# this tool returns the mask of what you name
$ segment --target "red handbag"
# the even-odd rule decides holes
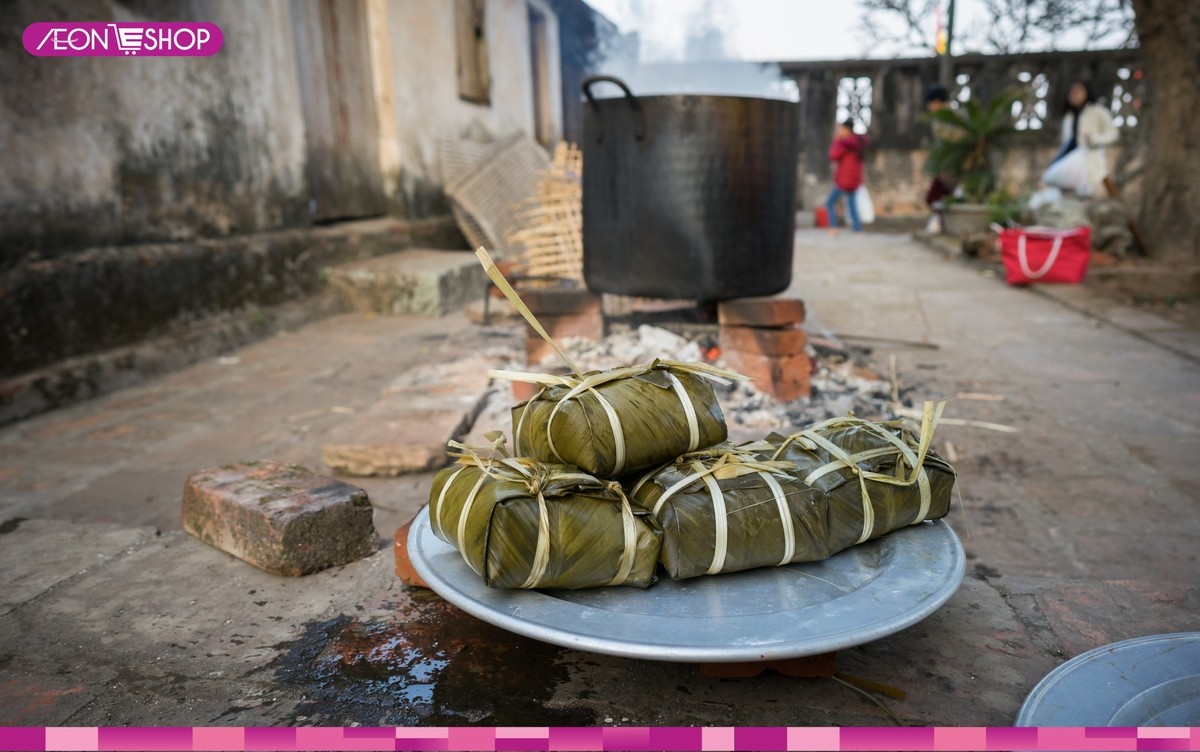
[[[814,208],[814,223],[815,227],[822,228],[829,226],[829,216],[827,208],[823,205]]]
[[[1091,232],[1088,226],[1062,230],[1044,227],[1006,228],[999,231],[999,242],[1007,280],[1010,285],[1025,285],[1035,282],[1077,284],[1084,280],[1091,256]]]

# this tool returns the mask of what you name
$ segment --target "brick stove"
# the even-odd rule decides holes
[[[805,307],[801,299],[776,297],[739,299],[716,304],[687,306],[651,303],[644,305],[624,305],[619,315],[606,315],[602,297],[585,289],[538,288],[521,290],[520,295],[556,343],[571,336],[598,342],[614,320],[635,327],[641,323],[700,325],[716,324],[719,349],[705,354],[710,360],[719,354],[730,368],[754,379],[755,388],[784,403],[810,395],[812,363],[806,353],[807,334],[804,329]],[[553,350],[531,327],[526,326],[525,352],[527,366],[536,369]],[[519,399],[527,399],[537,390],[533,384],[514,384],[514,394]]]
[[[757,389],[785,402],[810,395],[812,364],[805,351],[808,336],[803,328],[805,309],[803,300],[773,297],[740,299],[720,303],[718,309],[720,350],[723,358],[730,368],[752,378]]]

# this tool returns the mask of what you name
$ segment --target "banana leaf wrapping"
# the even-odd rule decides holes
[[[473,453],[437,473],[431,490],[429,512],[432,530],[437,537],[457,548],[469,566],[492,588],[551,588],[574,589],[621,585],[647,587],[654,583],[662,531],[647,510],[635,508],[617,483],[597,479],[569,466],[543,464],[524,458],[495,457],[485,460]]]
[[[792,462],[800,478],[825,494],[828,499],[828,543],[831,554],[908,525],[945,516],[949,509],[956,476],[952,466],[928,448],[944,403],[935,408],[927,403],[919,437],[895,423],[878,423],[850,417],[830,419],[789,436],[773,433],[764,439],[775,451],[759,454],[766,459]]]
[[[516,454],[547,462],[573,465],[592,475],[610,478],[658,465],[686,453],[717,444],[727,439],[727,427],[709,379],[724,383],[743,376],[703,364],[656,360],[652,363],[573,377],[493,372],[493,376],[541,382],[543,388],[536,397],[512,408]]]
[[[751,453],[754,445],[735,447],[726,444],[680,457],[675,462],[645,475],[631,493],[636,503],[652,511],[664,531],[660,559],[671,578],[678,580],[704,575],[828,558],[830,554],[827,544],[825,496],[793,474],[789,463],[765,461]]]

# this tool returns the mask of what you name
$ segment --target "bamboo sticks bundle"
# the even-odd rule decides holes
[[[574,144],[560,142],[556,148],[551,166],[543,171],[534,195],[517,204],[516,212],[518,218],[517,229],[506,237],[508,245],[520,248],[525,274],[534,277],[555,277],[582,281],[583,242],[582,237],[582,151]]]

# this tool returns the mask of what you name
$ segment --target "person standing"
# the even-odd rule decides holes
[[[855,200],[855,191],[863,184],[863,157],[868,141],[867,137],[854,132],[854,122],[848,119],[836,127],[834,140],[830,149],[830,160],[835,163],[834,174],[834,186],[825,204],[831,229],[837,227],[836,207],[840,199],[846,196],[846,213],[855,232],[862,232],[862,227]]]
[[[1096,194],[1102,186],[1104,178],[1108,175],[1107,147],[1118,140],[1119,135],[1110,113],[1098,102],[1091,86],[1087,81],[1077,80],[1071,84],[1067,94],[1067,108],[1063,123],[1060,149],[1042,177],[1042,184],[1072,191],[1080,197],[1088,197]]]

